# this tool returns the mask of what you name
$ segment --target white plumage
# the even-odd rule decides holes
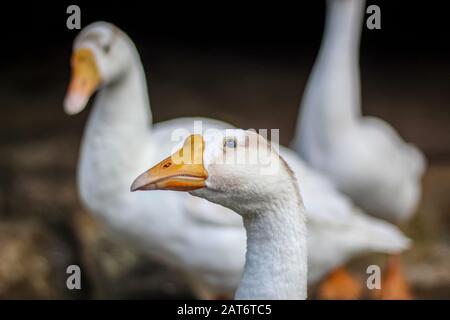
[[[410,242],[398,228],[387,222],[369,216],[356,206],[336,189],[332,183],[322,175],[308,167],[294,152],[286,148],[280,147],[280,153],[287,162],[296,175],[300,186],[300,191],[307,211],[308,223],[309,264],[308,277],[313,282],[317,281],[333,268],[343,265],[355,256],[371,252],[398,253],[408,248]]]
[[[341,192],[346,194],[359,206],[371,214],[393,222],[401,222],[409,219],[416,209],[421,193],[421,178],[425,169],[425,157],[415,146],[404,142],[391,126],[382,120],[372,117],[361,117],[361,106],[359,70],[359,41],[364,10],[364,0],[329,0],[324,37],[321,48],[314,66],[304,94],[298,121],[298,126],[293,146],[310,165],[321,172],[334,182]]]
[[[108,23],[100,22],[86,27],[75,40],[74,51],[85,47],[93,52],[102,80],[83,138],[78,170],[78,187],[81,198],[86,207],[120,236],[146,251],[153,257],[179,270],[199,292],[207,291],[211,294],[231,294],[238,285],[244,263],[245,234],[240,217],[235,214],[230,214],[228,209],[182,193],[159,191],[147,193],[130,193],[130,186],[134,178],[147,168],[172,152],[194,128],[194,120],[202,120],[203,128],[230,128],[229,124],[209,119],[183,118],[152,125],[145,78],[139,56],[132,42],[122,31]],[[354,254],[369,251],[402,251],[407,245],[408,240],[394,227],[360,215],[347,198],[338,193],[326,179],[308,169],[292,152],[282,148],[282,152],[295,171],[301,171],[301,183],[311,231],[308,245],[312,254],[309,259],[312,280],[316,280],[334,267]],[[82,110],[85,100],[68,95],[65,108],[72,113]],[[172,135],[175,129],[188,129],[179,135],[174,140]],[[334,237],[341,237],[342,241],[336,241]]]

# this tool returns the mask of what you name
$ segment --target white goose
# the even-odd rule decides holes
[[[326,25],[321,47],[305,91],[299,115],[296,135],[292,145],[311,166],[323,173],[334,182],[341,191],[350,196],[355,203],[368,212],[378,217],[397,223],[407,221],[416,209],[421,194],[421,178],[425,169],[425,160],[423,154],[414,146],[403,141],[390,125],[379,119],[371,117],[362,117],[361,112],[360,82],[359,75],[359,46],[361,29],[365,0],[328,0],[327,5]],[[394,259],[390,265],[394,268],[390,275],[402,275],[399,259]],[[404,286],[404,281],[396,276],[392,278],[388,276],[399,288]],[[404,290],[390,297],[407,297],[408,293]],[[391,288],[390,281],[386,281],[384,288]]]
[[[156,192],[149,194],[129,193],[129,186],[134,177],[151,163],[170,153],[178,143],[170,138],[175,129],[186,128],[193,133],[193,118],[183,118],[152,125],[145,78],[137,50],[130,39],[118,28],[108,23],[98,22],[86,27],[75,39],[72,61],[72,78],[65,104],[66,112],[73,114],[82,111],[91,95],[98,89],[98,93],[83,138],[78,170],[78,188],[83,203],[93,213],[99,217],[122,237],[140,247],[154,257],[183,273],[196,291],[202,297],[230,295],[238,284],[244,263],[245,249],[245,231],[239,216],[227,213],[228,209],[182,193]],[[310,234],[311,257],[309,278],[313,283],[334,267],[356,254],[368,251],[399,252],[407,246],[407,241],[397,229],[385,223],[363,217],[350,201],[336,191],[330,183],[297,160],[293,169],[300,171],[304,181],[302,189],[309,216],[318,218],[311,228],[319,230]],[[204,131],[210,128],[230,128],[228,124],[208,119],[202,119]],[[296,156],[291,152],[284,150],[287,158]]]
[[[307,244],[305,218],[305,211],[295,177],[286,164],[272,148],[269,152],[261,152],[268,149],[266,141],[259,135],[251,131],[235,130],[228,130],[226,137],[220,134],[209,135],[204,143],[203,136],[197,135],[188,137],[182,149],[158,164],[137,178],[132,186],[131,190],[179,190],[180,182],[184,186],[183,191],[188,191],[193,195],[203,198],[231,209],[242,216],[247,235],[247,250],[243,275],[235,295],[235,299],[307,299]],[[272,172],[264,173],[268,166],[277,167]],[[186,150],[193,150],[193,157],[186,157]],[[246,156],[255,157],[255,161],[246,161]]]
[[[151,256],[185,274],[187,280],[198,295],[204,298],[232,294],[238,281],[244,260],[245,234],[239,217],[221,213],[229,210],[204,200],[177,193],[157,192],[146,195],[129,193],[129,186],[135,176],[144,170],[148,163],[156,161],[161,155],[170,153],[179,141],[173,141],[172,134],[183,127],[193,133],[194,120],[201,120],[204,129],[211,127],[227,127],[231,126],[215,120],[183,118],[152,125],[150,108],[144,71],[136,48],[126,34],[113,25],[105,22],[98,22],[85,27],[75,39],[72,58],[72,77],[64,105],[67,114],[75,114],[83,110],[92,94],[98,90],[82,141],[78,169],[78,189],[83,204],[122,238],[141,248]],[[208,214],[215,211],[216,215]]]
[[[280,153],[294,171],[289,168],[276,151],[276,145],[267,153],[258,151],[267,149],[267,142],[254,132],[237,129],[214,131],[187,138],[183,148],[140,175],[132,184],[131,190],[176,190],[189,191],[193,194],[231,209],[243,216],[248,238],[246,260],[243,277],[235,297],[253,299],[258,298],[296,298],[301,299],[306,297],[304,275],[306,271],[303,217],[304,207],[297,189],[294,173],[298,177],[302,192],[309,200],[305,205],[307,210],[309,234],[307,239],[309,272],[307,277],[313,284],[333,268],[342,264],[355,255],[370,251],[399,252],[408,247],[409,242],[396,227],[361,213],[337,193],[331,184],[305,167],[300,158],[286,148],[280,147]],[[274,164],[276,170],[263,171]],[[258,161],[250,162],[251,156]],[[192,150],[188,157],[186,150]]]

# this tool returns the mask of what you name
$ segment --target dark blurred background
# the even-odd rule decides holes
[[[112,22],[128,33],[138,48],[146,71],[154,120],[159,121],[181,116],[207,116],[227,121],[244,128],[280,128],[281,142],[287,145],[292,137],[302,93],[321,41],[325,11],[325,1],[254,3],[233,2],[195,3],[125,1],[109,2],[79,1],[40,2],[1,4],[0,118],[0,298],[154,298],[191,297],[189,290],[173,273],[114,239],[82,209],[77,196],[75,182],[79,143],[89,110],[75,117],[64,115],[62,103],[69,77],[69,64],[72,42],[78,31],[66,29],[66,7],[71,4],[80,5],[82,27],[98,19]],[[415,247],[407,255],[407,273],[419,298],[450,298],[450,53],[448,14],[443,4],[408,1],[368,1],[366,5],[377,4],[381,9],[381,30],[363,29],[361,48],[362,99],[364,113],[379,116],[391,123],[405,139],[418,145],[426,154],[430,165],[424,180],[424,197],[417,216],[406,233],[415,240]],[[83,290],[70,292],[65,286],[65,266],[75,263],[83,269]],[[354,261],[353,269],[363,275],[365,259]]]

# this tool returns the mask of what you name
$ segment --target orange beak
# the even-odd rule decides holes
[[[131,187],[131,191],[144,190],[164,190],[189,191],[205,187],[205,182],[208,176],[207,172],[203,165],[203,160],[204,142],[201,135],[191,135],[186,139],[182,149],[160,162],[136,178]]]
[[[95,60],[94,53],[89,49],[83,48],[75,51],[72,56],[71,62],[72,74],[70,84],[64,102],[64,108],[67,114],[75,114],[80,112],[83,110],[92,94],[93,94],[100,84],[101,80],[100,74]]]

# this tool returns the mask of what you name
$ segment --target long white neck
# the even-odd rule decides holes
[[[100,89],[96,98],[93,111],[89,121],[87,131],[93,126],[100,126],[100,130],[105,130],[109,133],[113,133],[117,135],[122,131],[134,130],[135,132],[144,131],[148,131],[152,121],[152,117],[150,107],[145,75],[142,65],[137,52],[135,52],[128,68],[119,78]]]
[[[261,212],[254,212],[243,215],[244,223],[247,233],[247,245],[246,260],[243,275],[235,296],[236,299],[307,299],[307,257],[305,215],[303,206],[300,199],[291,199],[280,202],[273,201]]]
[[[324,60],[328,61],[338,59],[338,62],[344,62],[351,63],[358,60],[358,56],[362,23],[362,19],[364,11],[365,0],[327,0],[327,7],[326,20],[324,34],[320,51],[319,60]]]
[[[364,13],[365,0],[328,0],[325,27],[321,47],[305,90],[299,115],[294,147],[299,149],[301,144],[308,143],[303,141],[310,139],[319,139],[321,145],[325,145],[343,129],[350,127],[361,114],[359,63],[359,49],[362,20]]]
[[[144,140],[146,148],[149,148],[149,140],[151,120],[151,114],[144,72],[136,50],[128,68],[119,78],[100,89],[97,96],[85,130],[80,157],[80,163],[78,173],[80,194],[86,203],[90,204],[103,196],[113,198],[114,195],[130,193],[128,189],[134,175],[138,174],[142,169],[141,156]]]

